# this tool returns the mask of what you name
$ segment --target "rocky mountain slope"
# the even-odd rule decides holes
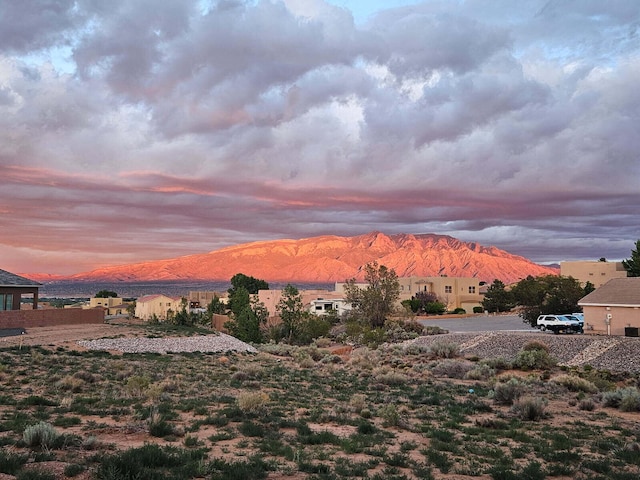
[[[499,279],[506,283],[515,282],[529,275],[558,274],[557,269],[542,266],[494,247],[485,247],[475,243],[464,242],[449,236],[430,234],[407,234],[387,235],[377,232],[353,237],[323,236],[297,240],[281,240],[246,243],[210,252],[171,259],[109,267],[70,276],[68,280],[106,281],[191,280],[217,280],[228,281],[236,272],[275,282],[328,282],[343,281],[351,277],[362,278],[363,266],[373,261],[394,269],[399,276],[454,276],[475,277],[488,282]]]

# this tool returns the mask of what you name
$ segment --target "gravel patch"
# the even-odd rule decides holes
[[[573,366],[589,365],[597,369],[608,370],[614,372],[636,372],[640,370],[640,338],[624,337],[608,337],[585,335],[560,335],[532,332],[498,332],[464,333],[453,333],[440,335],[424,336],[405,342],[405,346],[413,344],[428,346],[437,341],[448,341],[459,345],[461,356],[476,356],[480,358],[503,358],[512,362],[525,344],[534,340],[542,342],[549,347],[551,355],[557,359],[560,365]]]
[[[188,352],[219,353],[235,352],[246,353],[258,353],[254,347],[222,332],[214,335],[207,335],[184,337],[149,338],[143,337],[129,338],[101,339],[76,342],[81,346],[91,350],[100,350],[117,351],[125,353],[184,353]]]

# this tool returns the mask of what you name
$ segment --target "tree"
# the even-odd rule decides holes
[[[256,300],[252,300],[236,315],[234,313],[232,319],[225,323],[224,326],[234,337],[246,342],[261,343],[263,339],[262,327],[265,325],[268,318],[268,311],[264,304]]]
[[[282,297],[276,306],[276,311],[282,321],[284,329],[284,335],[288,338],[288,342],[291,343],[293,338],[299,334],[299,330],[305,314],[304,306],[302,300],[302,296],[296,287],[289,284],[284,289]]]
[[[95,298],[107,298],[111,297],[116,298],[119,296],[116,292],[107,290],[102,290],[97,293],[96,292]]]
[[[434,292],[419,291],[407,302],[414,313],[423,314],[443,314],[446,310],[446,306]]]
[[[239,288],[243,287],[247,290],[249,294],[257,294],[259,290],[268,290],[269,286],[267,282],[263,280],[257,279],[251,276],[249,276],[239,273],[232,277],[230,281],[232,286],[228,291],[229,295],[233,295],[234,292]]]
[[[250,305],[250,295],[248,290],[243,286],[238,286],[231,294],[231,289],[228,299],[228,305],[229,309],[233,315],[239,315],[246,307]]]
[[[133,319],[135,316],[136,305],[136,301],[134,300],[128,304],[126,309],[129,319]]]
[[[581,286],[579,281],[571,277],[548,275],[536,278],[529,276],[516,284],[511,290],[516,304],[521,307],[520,315],[525,323],[535,326],[539,315],[548,314],[560,314],[578,311],[578,302],[584,295],[584,290]]]
[[[213,298],[207,307],[207,313],[211,316],[214,314],[225,314],[227,309],[225,304],[221,300],[216,293]]]
[[[595,289],[595,288],[594,284],[589,281],[588,280],[585,284],[585,285],[583,288],[584,294],[585,296],[594,291]]]
[[[640,240],[635,241],[635,249],[632,249],[630,258],[622,261],[623,266],[627,272],[627,277],[640,277]]]
[[[489,312],[505,312],[511,310],[514,305],[513,294],[505,289],[505,284],[496,278],[490,286],[489,286],[482,302],[482,307]]]
[[[347,280],[345,287],[346,299],[352,306],[354,315],[359,316],[361,320],[368,322],[373,328],[383,326],[399,297],[400,288],[397,275],[394,270],[375,262],[365,265],[365,281],[368,285],[363,290],[357,286],[355,278]]]

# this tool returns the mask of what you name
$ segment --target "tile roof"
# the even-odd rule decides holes
[[[0,269],[0,286],[6,287],[27,286],[33,287],[43,285],[39,283],[24,277],[19,276],[4,270]]]
[[[606,283],[584,297],[579,301],[579,305],[609,305],[640,306],[640,277],[629,277],[625,278],[615,278],[610,280]]]

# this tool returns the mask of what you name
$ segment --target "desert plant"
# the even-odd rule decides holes
[[[513,364],[514,366],[523,370],[539,369],[546,370],[551,368],[556,365],[557,361],[543,348],[527,349],[523,349],[517,354]]]
[[[486,363],[480,362],[474,367],[465,374],[465,379],[476,380],[486,380],[492,377],[496,374],[496,370]]]
[[[599,390],[594,383],[582,378],[575,375],[563,374],[551,379],[552,382],[564,386],[568,389],[575,392],[595,393]]]
[[[449,378],[461,379],[464,378],[467,373],[474,368],[474,364],[472,362],[464,360],[454,360],[448,358],[439,362],[434,365],[432,370],[434,375],[439,376],[445,376]]]
[[[26,445],[32,448],[40,447],[39,448],[49,449],[53,447],[60,436],[56,429],[49,423],[42,421],[37,424],[29,426],[23,431],[23,440]]]
[[[430,346],[429,351],[430,355],[436,358],[453,358],[459,356],[459,345],[455,343],[449,341],[441,340],[435,340]]]
[[[543,399],[535,397],[518,398],[513,404],[512,410],[520,420],[532,421],[537,421],[546,417],[546,403]]]
[[[506,382],[497,382],[494,387],[493,394],[493,399],[496,403],[504,405],[512,405],[522,394],[524,390],[524,386],[518,379],[512,378]]]
[[[604,407],[622,408],[623,403],[627,409],[632,408],[637,404],[640,397],[640,391],[635,387],[626,387],[624,388],[617,388],[616,390],[609,392],[604,392],[602,396],[602,400]],[[631,411],[630,409],[625,411]]]
[[[256,412],[263,409],[269,401],[269,397],[266,393],[256,392],[246,392],[239,394],[236,400],[239,409],[246,413],[251,413]]]

